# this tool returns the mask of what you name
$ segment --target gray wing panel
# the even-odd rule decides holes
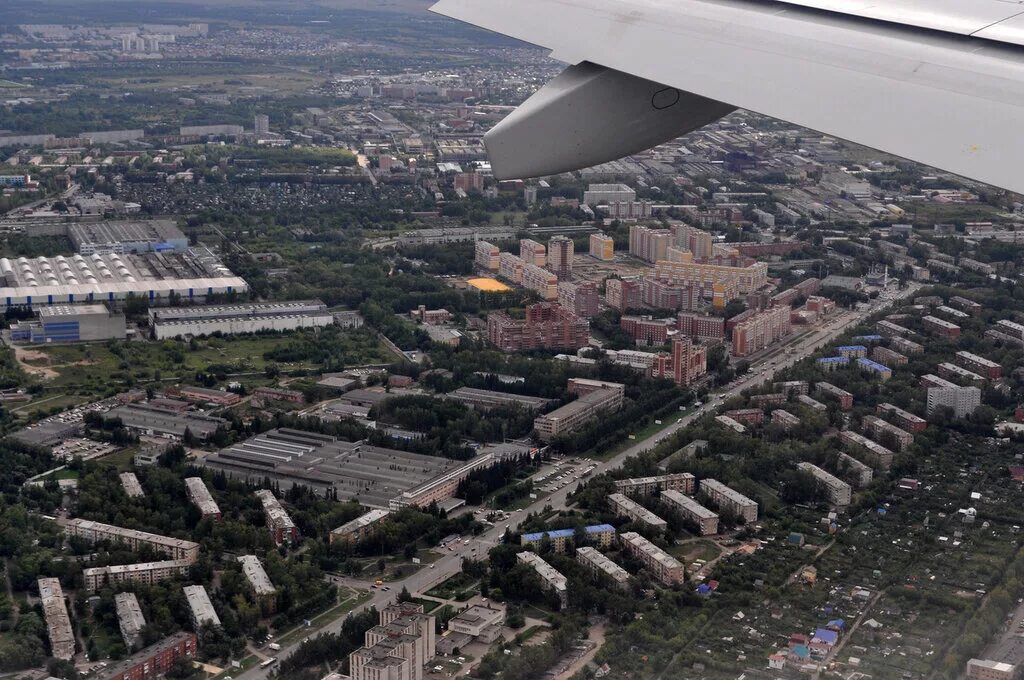
[[[730,104],[778,118],[1012,190],[1024,193],[1024,174],[1018,170],[1019,159],[1024,158],[1024,51],[998,43],[915,29],[779,4],[722,0],[440,0],[433,11],[553,50],[553,57],[572,63],[588,61]]]

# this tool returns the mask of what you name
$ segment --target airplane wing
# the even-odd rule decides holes
[[[738,106],[1024,194],[1024,174],[1017,165],[1024,157],[1024,2],[1018,0],[659,0],[439,0],[432,11],[551,50],[552,57],[571,65],[484,137],[498,179],[538,176],[582,168],[643,150],[712,122]]]

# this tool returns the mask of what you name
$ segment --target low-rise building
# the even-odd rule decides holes
[[[845,390],[841,389],[830,383],[820,381],[815,384],[815,394],[824,395],[836,399],[839,403],[841,410],[850,410],[853,406],[853,395]]]
[[[662,493],[660,498],[686,521],[691,522],[697,525],[700,535],[708,535],[717,534],[719,529],[719,518],[718,514],[703,506],[692,498],[677,491],[670,490]]]
[[[197,508],[200,512],[203,518],[210,518],[216,521],[221,519],[221,511],[213,497],[210,493],[204,481],[201,477],[187,477],[185,480],[187,494],[190,500]]]
[[[890,337],[888,341],[890,348],[904,354],[919,354],[924,352],[924,346],[918,343],[903,337]]]
[[[1000,378],[1002,374],[1002,365],[970,352],[963,351],[959,351],[955,354],[955,358],[958,363],[969,370],[982,375],[990,379],[995,380]]]
[[[253,555],[241,555],[238,559],[251,590],[257,600],[265,601],[275,596],[276,590],[274,586],[257,556]]]
[[[957,365],[947,362],[942,362],[937,367],[938,375],[946,379],[965,381],[972,384],[983,385],[986,381],[985,377],[979,374]]]
[[[576,560],[598,578],[608,578],[615,587],[624,588],[628,585],[629,573],[623,568],[595,548],[588,546],[584,546],[576,549]]]
[[[271,402],[283,402],[297,404],[305,404],[305,396],[301,391],[262,386],[256,388],[253,392],[253,398],[257,405],[264,404]]]
[[[158,582],[187,575],[192,562],[183,559],[169,560],[89,568],[83,569],[83,579],[87,592],[95,592],[107,585],[118,586],[131,583],[136,584],[151,585]]]
[[[763,410],[759,408],[750,408],[746,409],[738,409],[727,411],[723,414],[737,422],[747,425],[758,425],[763,423],[765,415]]]
[[[850,505],[852,492],[850,485],[819,467],[808,462],[799,462],[797,467],[813,476],[820,487],[824,492],[830,503],[836,506],[844,507]]]
[[[857,366],[863,371],[877,375],[881,380],[886,380],[892,377],[892,370],[888,367],[873,360],[862,357],[862,358],[857,359]]]
[[[517,407],[529,411],[539,411],[551,403],[550,399],[484,389],[461,387],[449,393],[444,398],[455,400],[473,408],[485,411],[501,407]]]
[[[911,433],[919,433],[924,431],[927,427],[927,421],[914,414],[899,408],[890,403],[881,403],[876,408],[876,413],[891,418],[897,426]]]
[[[787,411],[782,409],[774,409],[771,414],[771,420],[772,424],[776,424],[781,426],[787,430],[798,425],[800,421],[798,417]]]
[[[179,658],[191,659],[195,657],[197,649],[197,636],[190,632],[178,632],[161,641],[138,652],[127,659],[113,663],[102,670],[95,676],[95,680],[146,680],[163,676]]]
[[[613,493],[608,496],[608,502],[611,509],[618,516],[624,517],[643,525],[654,531],[664,531],[667,527],[667,522],[643,506],[624,495],[620,493]]]
[[[212,389],[194,386],[181,386],[174,388],[168,388],[165,392],[171,396],[177,396],[190,402],[202,404],[210,404],[218,406],[231,406],[236,405],[241,402],[241,396],[233,392]]]
[[[887,347],[877,346],[872,349],[872,357],[874,360],[887,365],[895,366],[906,365],[909,361],[908,357]]]
[[[966,671],[966,680],[1016,680],[1020,677],[1018,665],[999,661],[984,659],[976,659],[972,658],[967,662]]]
[[[588,392],[577,399],[549,413],[542,415],[535,419],[534,427],[542,441],[550,441],[560,435],[575,431],[591,420],[603,414],[616,411],[621,407],[623,400],[623,392],[621,384],[619,388],[605,387]]]
[[[51,654],[54,658],[69,661],[74,657],[76,642],[60,581],[56,578],[39,578],[37,584],[48,635],[50,642]]]
[[[564,604],[566,600],[566,591],[567,581],[566,577],[535,553],[529,551],[517,552],[517,560],[521,563],[529,564],[539,576],[546,587],[554,592]]]
[[[886,471],[890,468],[895,454],[893,451],[852,430],[843,430],[839,435],[842,442],[859,450],[863,450],[875,467],[881,470]]]
[[[930,331],[940,336],[952,339],[960,336],[961,330],[960,326],[931,315],[927,315],[922,318],[923,325]]]
[[[742,424],[731,417],[725,414],[721,415],[715,416],[715,420],[720,424],[727,428],[728,428],[739,434],[743,434],[746,433],[746,427]]]
[[[646,569],[650,570],[659,581],[668,586],[678,585],[685,581],[685,571],[683,565],[676,559],[636,532],[626,532],[619,536],[623,548],[644,565]]]
[[[757,522],[758,508],[757,503],[715,479],[708,478],[700,482],[700,492],[704,495],[721,510],[727,510],[748,524]]]
[[[198,559],[199,544],[195,542],[158,535],[136,530],[123,528],[83,519],[70,519],[63,523],[66,536],[82,538],[91,543],[106,541],[123,544],[133,550],[137,550],[143,545],[147,545],[177,560],[184,560],[190,565]]]
[[[618,480],[614,484],[617,492],[631,496],[648,496],[658,491],[675,490],[687,494],[694,493],[696,485],[695,477],[690,473],[674,473],[656,476]]]
[[[506,608],[496,603],[489,603],[485,605],[473,605],[460,612],[448,621],[448,631],[469,636],[482,643],[489,644],[495,641],[499,637],[506,618]]]
[[[360,541],[370,534],[376,525],[391,514],[389,510],[381,509],[374,509],[350,521],[331,531],[329,540],[331,544],[338,543],[354,543]]]
[[[566,552],[569,540],[575,540],[578,535],[576,529],[568,528],[523,534],[521,540],[523,546],[539,545],[546,539],[550,541],[553,550],[558,553]],[[608,524],[586,526],[581,530],[583,539],[588,542],[594,543],[600,547],[607,547],[611,545],[615,536],[615,528]]]
[[[146,624],[144,617],[135,594],[131,592],[123,592],[115,595],[115,606],[122,638],[127,649],[131,651],[137,648],[141,642],[141,633]]]
[[[846,469],[848,478],[853,479],[855,484],[858,488],[863,488],[869,485],[873,478],[873,471],[871,467],[865,464],[856,458],[845,453],[839,453],[838,460],[840,469]]]
[[[121,472],[119,477],[123,490],[128,497],[133,499],[145,497],[145,493],[136,475],[132,472]]]
[[[190,585],[182,588],[190,609],[190,617],[194,631],[198,634],[204,625],[220,627],[221,622],[203,585]]]
[[[865,431],[877,441],[884,444],[892,444],[897,450],[902,451],[912,443],[914,439],[914,435],[899,428],[873,415],[866,415],[862,420]]]
[[[299,535],[298,529],[289,515],[271,491],[264,489],[260,489],[255,492],[263,507],[267,526],[276,544],[291,543],[297,540]]]
[[[796,400],[803,405],[808,407],[816,411],[823,412],[828,410],[826,405],[807,395],[799,395]]]

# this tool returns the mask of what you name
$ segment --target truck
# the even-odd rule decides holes
[[[280,651],[281,647],[279,643],[272,643],[268,645],[268,649],[269,649],[276,652]]]

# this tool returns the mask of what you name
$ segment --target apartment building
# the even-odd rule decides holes
[[[661,500],[681,516],[684,520],[697,525],[699,532],[702,536],[717,534],[719,529],[719,518],[718,514],[705,507],[689,496],[674,490],[668,490],[661,493]]]
[[[570,349],[574,351],[589,344],[589,322],[557,304],[551,303],[539,303],[527,307],[525,320],[513,319],[504,312],[491,313],[488,317],[488,340],[503,351],[510,352],[538,349]]]
[[[780,307],[761,311],[742,321],[733,328],[732,335],[732,352],[734,356],[742,357],[751,355],[779,341],[789,335],[792,330],[790,311],[787,307]]]
[[[954,296],[949,299],[948,304],[953,307],[960,309],[974,316],[980,316],[984,309],[982,305],[971,300],[958,296]]]
[[[509,252],[501,252],[499,258],[498,276],[512,283],[519,285],[523,284],[524,269],[526,264],[523,259]]]
[[[984,384],[987,380],[984,376],[952,363],[947,362],[943,362],[937,365],[937,373],[942,377],[951,380],[958,380],[980,385]]]
[[[589,318],[597,314],[600,310],[600,297],[596,283],[591,282],[582,282],[578,283],[560,282],[557,287],[558,295],[558,303],[581,318]]]
[[[559,281],[569,281],[572,277],[574,253],[574,243],[572,239],[560,235],[550,239],[548,243],[547,268],[555,274]]]
[[[970,352],[962,351],[958,351],[955,355],[955,359],[960,365],[969,370],[982,375],[989,379],[996,380],[1000,378],[1002,374],[1002,365]]]
[[[636,559],[642,563],[659,581],[668,586],[678,585],[683,583],[685,579],[685,571],[683,565],[673,557],[636,532],[626,532],[619,536],[622,547]]]
[[[119,625],[119,629],[126,648],[131,652],[141,644],[141,633],[146,624],[145,619],[135,594],[131,592],[124,592],[115,594],[115,607]]]
[[[797,468],[812,475],[820,488],[825,494],[831,504],[836,506],[845,507],[850,504],[852,495],[851,486],[837,477],[810,462],[799,462]]]
[[[176,560],[183,560],[191,565],[198,559],[199,544],[186,540],[167,537],[136,530],[123,528],[83,519],[69,519],[64,524],[65,534],[69,537],[78,537],[93,543],[108,541],[115,543],[121,543],[133,550],[137,550],[143,545],[147,545]]]
[[[535,553],[529,551],[517,552],[517,558],[518,562],[527,564],[531,566],[539,576],[546,587],[554,592],[564,604],[566,600],[566,591],[567,581],[566,577]]]
[[[809,394],[810,388],[810,383],[806,381],[786,381],[782,382],[777,382],[773,384],[773,389],[787,397],[787,398],[796,395],[805,395]]]
[[[908,357],[887,347],[877,346],[872,349],[871,358],[883,364],[894,366],[906,365],[909,361]]]
[[[962,418],[972,414],[981,404],[981,390],[977,387],[972,386],[966,387],[955,386],[951,387],[931,387],[927,389],[927,412],[930,417],[939,407],[947,407],[953,410],[954,417]]]
[[[577,542],[577,531],[571,528],[523,534],[520,541],[524,547],[539,545],[546,539],[550,541],[552,549],[558,553],[565,553],[571,541]],[[615,528],[608,524],[602,524],[584,527],[581,531],[583,540],[603,548],[610,546],[615,538]]]
[[[707,373],[707,348],[703,346],[697,346],[687,337],[674,337],[671,343],[671,377],[676,384],[685,387],[689,387],[702,379]]]
[[[161,641],[142,650],[126,659],[112,663],[97,673],[93,680],[147,680],[164,676],[179,658],[191,659],[195,657],[197,650],[197,636],[190,632],[178,632]]]
[[[849,478],[854,479],[854,485],[858,488],[863,488],[869,485],[873,478],[873,469],[859,460],[845,453],[839,453],[838,460],[840,469],[845,469]]]
[[[819,412],[827,411],[827,406],[824,404],[805,394],[797,395],[797,402]]]
[[[919,354],[924,352],[924,348],[923,345],[903,337],[891,337],[889,340],[889,347],[904,354]]]
[[[927,427],[927,421],[914,414],[904,410],[888,402],[877,405],[876,410],[876,414],[890,418],[898,427],[911,433],[919,433],[924,431]]]
[[[923,325],[930,331],[940,336],[952,339],[960,336],[961,331],[960,326],[931,315],[927,315],[922,318]]]
[[[576,549],[576,560],[598,578],[607,578],[615,587],[624,588],[628,586],[629,573],[623,568],[595,548],[588,546],[584,546]]]
[[[642,281],[638,279],[624,279],[610,278],[605,280],[605,301],[608,306],[621,312],[631,309],[638,309],[642,303]]]
[[[1018,680],[1020,677],[1019,668],[1016,664],[986,659],[975,659],[973,658],[968,661],[966,668],[966,680]]]
[[[717,480],[709,478],[701,481],[699,487],[699,491],[722,510],[726,510],[740,518],[747,524],[757,522],[758,508],[757,503]]]
[[[602,261],[610,261],[614,259],[614,239],[606,234],[600,232],[589,235],[589,252],[590,256]]]
[[[681,284],[710,286],[719,283],[734,286],[739,295],[745,295],[764,287],[767,283],[768,268],[766,263],[758,262],[748,258],[738,258],[728,259],[710,258],[704,261],[696,261],[690,253],[681,253],[678,261],[660,260],[655,263],[655,278]]]
[[[655,319],[649,316],[622,316],[620,320],[620,328],[631,337],[638,346],[657,346],[666,344],[669,331],[674,329],[675,324],[671,320],[665,319]]]
[[[656,229],[638,225],[631,225],[629,232],[629,254],[651,263],[655,263],[662,260],[666,260],[668,248],[673,244],[673,236],[671,231],[666,229]]]
[[[866,415],[862,420],[865,431],[875,440],[887,445],[891,443],[898,451],[902,451],[908,447],[914,441],[914,435],[899,428],[873,415]]]
[[[58,659],[69,661],[74,657],[76,642],[60,581],[56,578],[40,578],[37,582],[39,593],[51,649],[51,655]]]
[[[722,415],[715,416],[716,423],[717,422],[725,427],[730,429],[739,434],[745,434],[747,430],[744,425],[728,415]]]
[[[850,345],[846,346],[840,346],[836,348],[837,354],[848,358],[855,358],[866,357],[868,352],[868,347],[861,345]]]
[[[800,420],[798,417],[787,411],[782,409],[774,409],[771,414],[771,423],[779,425],[787,430],[800,424]]]
[[[204,481],[201,477],[187,477],[185,480],[187,494],[190,500],[199,510],[203,518],[211,518],[216,521],[221,519],[222,514],[220,509],[207,487]]]
[[[764,411],[759,408],[749,408],[745,409],[738,409],[727,411],[723,414],[737,422],[747,425],[758,425],[763,423],[765,416]]]
[[[106,585],[117,586],[131,583],[136,584],[151,585],[158,582],[187,575],[190,567],[195,561],[181,559],[88,568],[83,569],[83,581],[88,592],[95,592]]]
[[[257,600],[267,601],[276,594],[276,589],[271,581],[258,557],[254,555],[241,555],[237,558],[241,565],[244,576],[245,575],[251,591]]]
[[[853,406],[853,395],[850,393],[828,382],[820,381],[815,384],[815,394],[824,395],[837,400],[842,410],[850,410]]]
[[[720,340],[725,338],[725,318],[717,317],[694,312],[683,311],[677,315],[677,328],[680,333],[686,336],[706,340]]]
[[[131,499],[143,498],[145,493],[136,475],[132,472],[121,472],[119,477],[122,487],[126,495]]]
[[[906,338],[916,336],[917,333],[903,326],[887,320],[877,321],[876,328],[879,334],[892,338],[898,337],[902,337]]]
[[[874,466],[883,471],[887,471],[891,466],[895,453],[886,447],[856,432],[849,430],[845,430],[839,433],[840,439],[843,443],[856,449],[861,450],[867,455]]]
[[[932,374],[925,374],[920,377],[919,384],[922,388],[927,389],[932,387],[949,388],[959,387],[957,384],[946,379]]]
[[[498,271],[499,266],[500,250],[497,246],[485,241],[477,241],[475,245],[475,254],[474,261],[477,266],[485,270],[492,272]]]
[[[391,514],[389,510],[379,509],[374,509],[342,525],[331,531],[329,540],[330,544],[341,543],[355,543],[361,541],[373,531],[374,527]]]
[[[255,492],[262,505],[266,521],[266,525],[277,545],[295,542],[299,536],[298,529],[290,516],[270,490],[260,489]]]
[[[521,239],[519,243],[520,249],[519,258],[525,263],[533,264],[538,267],[544,267],[547,263],[547,252],[546,248],[543,244],[531,239]]]
[[[611,509],[617,516],[624,517],[643,525],[654,531],[664,531],[667,527],[667,522],[643,506],[621,493],[613,493],[608,496],[608,502]]]
[[[197,634],[201,631],[202,627],[207,625],[220,628],[221,622],[203,585],[190,585],[183,587],[183,592],[190,610],[190,617],[193,629]]]
[[[435,621],[433,616],[425,614],[422,606],[410,603],[391,604],[380,612],[380,623],[367,631],[364,638],[364,646],[350,655],[350,680],[422,680],[427,662],[434,658],[436,643]]]
[[[686,494],[693,494],[696,487],[695,477],[690,473],[674,473],[664,475],[618,480],[614,483],[616,492],[629,496],[648,496],[660,491],[674,490]]]

